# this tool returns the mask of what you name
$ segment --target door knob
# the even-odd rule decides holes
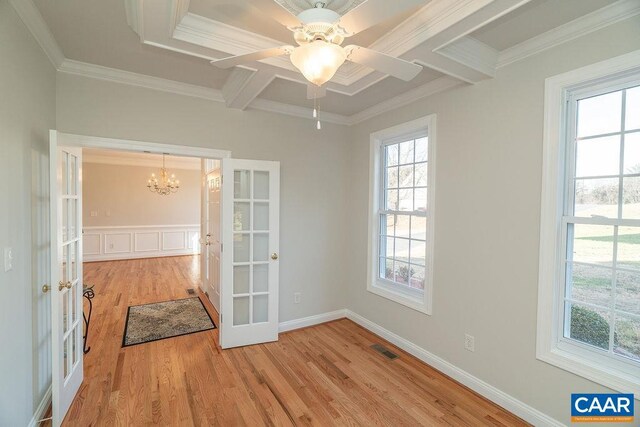
[[[51,288],[50,287],[49,285],[45,284],[42,287],[42,292],[45,293],[49,292]]]
[[[274,253],[271,254],[271,259],[273,260],[277,260],[278,258],[278,254],[274,252]]]
[[[67,283],[59,282],[59,291],[61,291],[66,288],[69,289],[73,288],[71,282],[65,282]]]

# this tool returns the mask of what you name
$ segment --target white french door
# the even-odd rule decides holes
[[[220,332],[222,349],[278,340],[279,230],[279,162],[230,159],[222,159],[222,275],[221,298],[222,304]]]
[[[221,172],[219,166],[207,173],[204,180],[203,217],[203,235],[205,236],[203,240],[203,257],[202,255],[204,277],[203,281],[210,300],[217,311],[220,312],[220,288],[221,244]]]
[[[82,309],[83,305],[82,252],[82,148],[57,147],[56,132],[52,130],[50,144],[51,225],[51,282],[52,299],[52,414],[54,427],[61,424],[83,380],[83,350],[82,338],[83,332]]]

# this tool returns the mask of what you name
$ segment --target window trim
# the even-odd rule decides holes
[[[369,215],[368,219],[369,235],[368,239],[367,286],[368,291],[428,315],[432,314],[432,298],[435,218],[434,216],[436,162],[436,115],[432,114],[409,122],[370,134],[370,142]],[[427,224],[425,271],[425,282],[424,291],[414,291],[410,288],[402,289],[383,279],[378,279],[379,222],[378,218],[381,195],[382,164],[381,149],[384,145],[396,142],[426,130],[428,141],[427,208],[426,212]]]
[[[567,343],[561,333],[564,292],[564,271],[561,260],[563,247],[562,220],[564,213],[567,160],[566,154],[567,124],[575,119],[569,116],[569,95],[587,87],[596,90],[625,79],[634,80],[640,70],[640,49],[633,52],[546,79],[545,84],[543,157],[540,233],[538,298],[536,355],[538,359],[618,391],[631,392],[640,396],[640,377],[606,362],[610,357],[597,354],[578,343]]]

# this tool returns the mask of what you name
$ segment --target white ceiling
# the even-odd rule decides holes
[[[93,163],[117,165],[124,165],[146,167],[161,167],[163,158],[162,154],[156,154],[139,152],[110,150],[106,149],[83,148],[83,163]],[[168,169],[176,169],[201,170],[201,158],[171,156],[165,155],[165,164]]]
[[[220,98],[233,108],[253,107],[257,102],[307,108],[313,105],[307,98],[305,81],[285,57],[252,64],[244,69],[221,70],[210,65],[209,60],[293,42],[291,32],[272,18],[271,11],[284,9],[272,0],[33,0],[66,59],[180,82],[220,91]],[[322,111],[350,118],[364,113],[396,98],[411,98],[413,92],[428,95],[430,88],[451,87],[451,83],[437,84],[454,79],[462,83],[475,83],[492,77],[503,61],[502,52],[512,53],[516,48],[543,34],[596,11],[619,6],[633,9],[634,0],[506,0],[424,0],[423,7],[410,9],[360,33],[347,41],[424,65],[423,72],[411,82],[405,82],[351,63],[345,64],[328,85],[328,95],[320,101]],[[327,0],[329,7],[343,12],[357,5],[360,0]],[[292,11],[312,0],[276,0]]]

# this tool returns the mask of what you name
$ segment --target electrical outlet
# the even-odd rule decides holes
[[[90,216],[93,217],[97,217],[98,215],[98,211],[93,210],[90,212]]]
[[[475,340],[474,336],[468,335],[470,334],[465,334],[465,338],[464,345],[466,350],[473,352],[475,351]]]
[[[294,302],[295,304],[299,304],[301,301],[301,294],[300,292],[296,292],[295,294],[294,292]]]
[[[114,249],[114,244],[112,243],[109,244],[109,249]]]

